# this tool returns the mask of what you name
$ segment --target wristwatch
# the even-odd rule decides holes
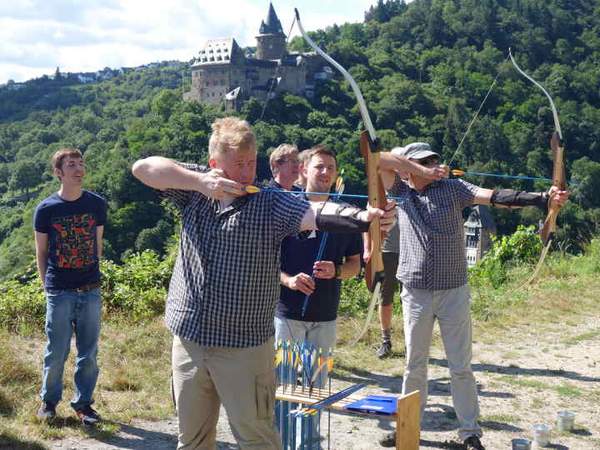
[[[335,277],[336,279],[340,279],[341,277],[342,269],[342,265],[340,264],[335,264]]]

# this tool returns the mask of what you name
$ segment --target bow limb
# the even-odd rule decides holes
[[[555,130],[552,136],[550,143],[553,159],[553,185],[562,190],[566,190],[566,180],[564,160],[564,153],[563,138],[556,106],[551,96],[543,86],[520,68],[509,49],[509,55],[512,63],[518,72],[530,81],[543,92],[549,101],[553,115],[554,125]],[[544,246],[539,260],[533,274],[527,283],[531,283],[536,277],[541,267],[547,253],[554,238],[556,227],[556,221],[561,207],[550,200],[548,213],[540,232],[540,236]]]
[[[537,277],[540,271],[546,256],[554,239],[556,228],[556,222],[561,206],[553,203],[550,198],[548,214],[540,231],[540,237],[544,246],[541,253],[533,273],[524,285],[531,284]],[[562,190],[566,190],[566,181],[564,165],[564,150],[557,132],[554,132],[550,143],[553,155],[554,164],[553,167],[553,185]]]
[[[544,93],[550,104],[553,116],[555,130],[552,136],[550,144],[553,158],[553,185],[562,190],[566,190],[566,179],[565,175],[563,138],[556,106],[551,96],[543,86],[520,68],[509,49],[509,55],[512,63],[519,73],[530,81]],[[542,240],[545,246],[553,239],[556,228],[556,220],[561,207],[550,201],[549,210],[540,234]]]
[[[296,21],[299,29],[304,39],[312,49],[340,72],[351,87],[357,100],[362,120],[366,131],[361,134],[360,145],[366,166],[369,203],[372,207],[383,209],[386,203],[385,191],[379,173],[379,148],[376,133],[362,94],[356,82],[346,69],[320,48],[316,44],[306,33],[301,23],[299,12],[295,8]],[[370,291],[374,291],[380,274],[383,270],[383,263],[381,253],[381,236],[379,220],[372,220],[369,232],[371,258],[366,267],[365,280]]]

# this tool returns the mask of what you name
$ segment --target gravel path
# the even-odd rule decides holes
[[[580,325],[562,326],[553,331],[542,334],[532,329],[512,331],[503,339],[492,344],[475,342],[473,362],[479,389],[485,446],[490,450],[511,448],[511,439],[518,437],[531,437],[531,426],[537,422],[554,426],[557,411],[568,409],[577,413],[574,433],[559,433],[553,430],[550,448],[586,450],[600,449],[600,320],[596,319]],[[434,347],[430,365],[430,398],[423,422],[421,448],[457,448],[455,443],[457,425],[451,403],[448,373],[442,350]],[[51,449],[138,449],[151,450],[174,449],[176,445],[176,417],[166,421],[152,422],[135,421],[129,424],[122,424],[119,433],[105,440],[68,438],[50,443]],[[348,450],[367,450],[381,448],[376,441],[392,428],[389,421],[336,414],[331,414],[331,449]],[[335,382],[340,388],[363,380],[370,384],[368,391],[379,393],[395,393],[400,389],[400,379],[386,375],[361,372]],[[230,432],[223,409],[218,430],[219,449],[238,449]],[[326,415],[321,429],[326,429]],[[398,359],[399,367],[404,361]]]

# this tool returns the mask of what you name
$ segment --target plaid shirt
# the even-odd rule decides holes
[[[280,288],[279,272],[281,243],[284,237],[298,232],[303,217],[309,206],[305,200],[273,191],[262,192],[238,198],[222,210],[218,202],[210,199],[195,191],[167,190],[161,194],[170,200],[180,209],[182,216],[182,228],[178,254],[170,284],[165,319],[167,327],[175,335],[208,347],[247,347],[261,345],[274,334],[274,314]],[[189,164],[181,164],[190,170],[205,171],[205,167]]]
[[[458,179],[446,179],[431,183],[423,192],[415,191],[397,176],[395,183],[389,193],[398,198],[399,250],[399,261],[397,277],[405,286],[419,289],[442,290],[459,287],[467,283],[467,267],[464,244],[464,235],[462,211],[466,207],[472,205],[478,187]]]

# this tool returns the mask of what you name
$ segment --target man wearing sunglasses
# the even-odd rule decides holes
[[[554,186],[547,192],[530,193],[504,189],[499,190],[485,189],[458,179],[429,180],[411,172],[405,180],[400,177],[406,158],[428,168],[443,167],[448,175],[448,168],[440,165],[440,155],[432,150],[428,144],[416,142],[381,154],[380,167],[386,190],[398,200],[399,258],[397,277],[403,286],[402,297],[406,351],[406,367],[403,383],[403,395],[419,389],[421,396],[421,411],[425,408],[427,400],[427,366],[434,321],[438,321],[450,371],[452,399],[459,424],[458,434],[467,450],[484,450],[480,440],[482,431],[478,423],[479,409],[475,379],[471,368],[472,346],[472,332],[470,310],[470,295],[467,283],[467,264],[465,255],[462,212],[464,208],[477,204],[511,208],[529,206],[535,206],[544,209],[555,203],[562,206],[570,195]],[[395,437],[391,435],[380,441],[385,446],[394,445]]]

